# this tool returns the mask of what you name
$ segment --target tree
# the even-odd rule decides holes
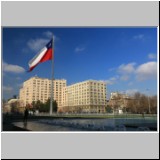
[[[11,112],[13,113],[17,113],[18,111],[17,102],[15,102],[11,104]]]
[[[40,107],[42,103],[39,99],[38,101],[33,101],[32,103],[32,107],[36,110],[38,110]]]
[[[42,101],[37,101],[35,105],[37,109],[39,109],[40,112],[49,112],[50,110],[50,99],[46,99],[48,100],[44,103],[40,102]],[[57,112],[58,107],[57,109],[57,103],[58,102],[54,101],[53,100],[52,107],[53,112]]]
[[[49,112],[50,110],[50,99],[48,99],[44,105],[44,110],[45,112]]]
[[[148,100],[147,96],[146,96],[143,94],[141,94],[140,101],[139,112],[141,113],[145,113],[143,112],[148,113],[149,113],[148,104]]]
[[[41,107],[42,103],[39,99],[36,103],[35,108],[38,109]]]
[[[45,104],[41,102],[38,102],[38,108],[39,112],[46,112]]]
[[[149,101],[150,99],[150,108],[151,106],[150,110],[151,108],[151,113],[156,114],[157,114],[157,96],[154,96],[150,97]]]
[[[137,113],[137,109],[139,105],[139,100],[138,100],[133,97],[128,99],[127,98],[127,103],[125,108],[124,109],[128,112],[133,113]]]
[[[141,94],[138,92],[137,92],[134,94],[134,98],[133,98],[135,101],[134,105],[135,111],[134,113],[137,113],[138,111],[139,106],[140,108],[140,104]]]
[[[33,100],[31,104],[33,108],[35,108],[36,102],[34,101]]]
[[[57,102],[54,100],[52,103],[52,108],[53,112],[57,112],[58,107],[57,106]],[[50,98],[46,101],[45,105],[46,109],[46,112],[49,112],[50,110]]]
[[[141,114],[145,112],[145,113],[149,113],[149,104],[150,106],[151,113],[155,113],[156,115],[157,111],[157,96],[155,96],[149,97],[149,100],[148,97],[148,96],[144,94],[138,92],[134,94],[132,98],[128,99],[127,106],[127,112],[136,113],[141,113]]]
[[[107,105],[106,108],[106,112],[108,113],[112,113],[113,111],[112,107],[109,105]]]
[[[58,108],[57,103],[56,101],[53,101],[53,112],[57,112]]]

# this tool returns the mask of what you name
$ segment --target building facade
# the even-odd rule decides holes
[[[81,112],[90,113],[101,113],[105,112],[105,108],[107,104],[106,91],[106,83],[102,81],[101,81],[90,80],[86,81],[74,84],[63,88],[62,91],[62,104],[60,108],[59,106],[59,111],[62,112],[83,113]]]
[[[27,106],[25,105],[30,104],[34,101],[38,101],[39,100],[44,103],[48,100],[47,99],[51,97],[51,80],[46,78],[33,77],[23,83],[23,86],[20,90],[19,97],[23,102],[23,106]],[[59,108],[61,105],[62,94],[62,90],[65,86],[66,88],[66,80],[62,79],[60,80],[53,80],[53,92],[54,100],[56,100]]]

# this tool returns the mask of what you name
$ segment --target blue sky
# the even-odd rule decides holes
[[[2,47],[3,51],[2,58],[3,67],[2,65],[3,87],[3,97],[6,99],[19,94],[19,89],[24,81],[35,75],[45,78],[51,78],[51,60],[40,64],[31,72],[27,74],[29,60],[31,60],[38,51],[44,47],[47,42],[51,39],[51,35],[54,34],[54,79],[66,79],[68,85],[78,82],[90,79],[101,80],[106,81],[107,85],[108,97],[110,92],[117,91],[129,93],[133,93],[137,91],[152,95],[157,94],[157,29],[155,28],[76,28],[63,28],[65,27],[57,28],[9,28],[3,28],[2,32],[3,38],[3,43]],[[150,91],[147,93],[146,89]]]

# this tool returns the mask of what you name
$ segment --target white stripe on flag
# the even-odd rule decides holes
[[[43,57],[47,50],[47,48],[45,47],[40,51],[41,52],[37,54],[34,58],[29,61],[29,66],[30,68],[34,66],[40,62],[40,61]]]

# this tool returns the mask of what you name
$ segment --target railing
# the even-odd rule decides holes
[[[157,118],[157,114],[143,114],[145,115],[139,114],[128,114],[124,113],[122,114],[106,113],[54,113],[51,115],[48,114],[50,113],[37,113],[39,114],[35,114],[35,116],[49,116],[64,117],[62,116],[68,117],[72,116],[72,117],[76,116],[74,117],[80,117],[78,116],[83,117],[83,116],[86,117],[99,117],[106,118],[104,117],[109,118],[148,118],[152,117],[153,118]]]

